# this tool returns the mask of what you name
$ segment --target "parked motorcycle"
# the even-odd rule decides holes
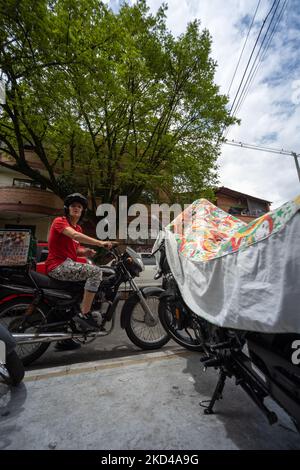
[[[148,350],[160,348],[168,342],[170,338],[169,334],[164,330],[159,320],[158,312],[159,296],[164,290],[158,287],[147,287],[140,289],[134,280],[144,268],[141,256],[132,249],[128,247],[124,253],[120,253],[116,247],[110,250],[114,257],[113,264],[109,267],[103,265],[103,279],[92,305],[92,313],[99,325],[99,331],[85,333],[78,330],[73,318],[83,297],[84,287],[84,282],[70,282],[58,281],[29,269],[5,268],[0,269],[0,323],[4,324],[12,332],[17,344],[17,351],[25,366],[30,364],[42,355],[51,343],[71,338],[84,343],[89,343],[101,336],[106,336],[114,330],[116,309],[120,301],[124,296],[124,291],[119,291],[120,284],[128,282],[131,288],[122,308],[120,321],[129,338],[134,344],[142,349]]]
[[[16,352],[16,343],[14,339],[8,330],[2,325],[0,325],[0,378],[5,384],[17,386],[22,380],[24,376],[24,367],[21,361]]]
[[[221,398],[227,377],[236,379],[236,385],[240,385],[243,389],[264,414],[271,425],[278,420],[276,413],[268,408],[264,402],[265,398],[270,397],[290,415],[298,431],[300,432],[300,334],[267,334],[223,328],[213,325],[191,311],[182,298],[176,282],[170,270],[166,256],[164,242],[159,246],[159,270],[157,276],[164,276],[163,286],[167,289],[162,293],[159,308],[159,315],[162,325],[175,341],[188,349],[201,351],[204,353],[200,360],[204,368],[213,367],[219,370],[219,379],[211,400],[207,403],[202,403],[205,414],[212,414],[215,402]]]
[[[159,318],[164,328],[170,335],[174,341],[188,350],[197,351],[203,351],[203,338],[202,331],[205,326],[205,321],[190,310],[183,300],[176,282],[172,274],[167,260],[164,240],[155,254],[159,251],[159,268],[155,278],[163,277],[163,281],[162,286],[164,290],[160,297],[159,308]]]

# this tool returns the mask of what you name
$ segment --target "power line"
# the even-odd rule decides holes
[[[274,1],[268,13],[263,22],[256,40],[251,53],[245,69],[239,86],[232,104],[230,110],[230,116],[231,114],[238,96],[245,77],[253,55],[263,30],[265,24],[274,7],[276,3],[276,0],[274,0]]]
[[[277,10],[281,0],[278,0],[276,7],[268,27],[261,44],[258,52],[252,65],[246,81],[243,87],[235,107],[232,111],[232,115],[238,113],[246,98],[249,92],[251,86],[261,65],[265,59],[266,54],[272,41],[278,25],[282,17],[287,5],[288,0],[284,0],[281,9],[278,14],[276,20],[275,18]],[[225,140],[228,135],[231,127],[230,125],[224,136]],[[267,37],[268,33],[272,24],[274,25],[268,37],[268,40]],[[264,21],[266,20],[272,9],[274,6],[274,2],[267,16]],[[264,43],[267,38],[267,42],[263,48]]]
[[[266,32],[265,32],[261,42],[257,53],[252,64],[246,80],[244,84],[236,104],[234,109],[232,110],[232,114],[235,114],[237,109],[239,105],[244,92],[248,84],[249,80],[252,75],[252,73],[257,61],[259,62],[260,54],[266,40],[267,36],[276,14],[280,1],[281,0],[278,0],[278,1],[274,10],[270,21],[267,28]]]
[[[267,152],[292,156],[295,155],[300,158],[300,154],[296,154],[295,152],[287,150],[281,149],[275,149],[271,147],[267,147],[260,145],[245,143],[240,141],[238,142],[234,140],[228,141],[230,140],[225,140],[225,142],[224,142],[226,145],[237,146],[251,149],[256,150]]]
[[[244,44],[239,57],[237,64],[235,68],[234,73],[232,78],[228,89],[227,94],[229,96],[230,91],[240,63],[243,53],[249,37],[255,18],[259,7],[261,2],[261,0],[259,0],[251,22],[247,35],[245,39]],[[218,143],[222,137],[226,127],[225,123],[220,131],[220,135],[217,142]],[[229,133],[225,134],[228,135],[228,134]]]
[[[282,14],[287,3],[287,0],[285,0],[281,9],[275,21],[276,12],[278,8],[279,2],[277,5],[270,22],[261,44],[259,50],[253,63],[244,86],[237,103],[234,110],[233,109],[233,114],[237,114],[239,110],[244,102],[256,74],[265,57],[266,53],[268,49],[275,32],[275,30],[282,16]],[[263,47],[264,43],[267,38],[268,33],[271,27],[272,23],[274,25],[269,36],[266,44],[264,48]]]
[[[281,149],[276,149],[269,147],[265,147],[260,145],[250,144],[242,142],[237,142],[233,140],[230,141],[226,140],[223,142],[227,145],[255,150],[260,151],[289,156],[293,157],[295,162],[297,173],[299,181],[300,181],[300,168],[298,159],[300,156],[300,154],[295,153],[297,152]]]
[[[237,63],[232,79],[230,83],[229,88],[227,92],[227,95],[229,95],[231,88],[232,85],[237,72],[244,50],[246,45],[254,22],[261,0],[259,0],[250,25],[246,38]]]
[[[260,66],[263,62],[265,58],[268,49],[271,43],[277,27],[283,15],[283,13],[286,7],[288,0],[285,0],[285,1],[279,14],[276,22],[269,37],[269,39],[265,49],[264,50],[260,60],[257,64],[249,83],[246,91],[245,92],[241,102],[239,106],[236,111],[236,113],[238,113],[245,100],[245,99],[248,94],[250,88],[256,76],[258,70]]]

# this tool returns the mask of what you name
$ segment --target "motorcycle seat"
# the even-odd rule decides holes
[[[39,273],[35,271],[31,271],[30,275],[34,280],[39,287],[48,289],[65,290],[73,290],[78,291],[79,288],[84,286],[85,282],[86,281],[64,281],[56,280],[46,275]]]
[[[84,287],[85,281],[64,281],[56,280],[46,275],[42,274],[32,270],[30,271],[30,275],[38,286],[38,287],[47,289],[51,289],[72,291],[76,291]],[[29,276],[23,273],[13,272],[10,270],[6,270],[3,274],[5,278],[9,278],[10,282],[23,285],[32,287],[33,283]],[[103,277],[106,278],[113,274],[115,274],[115,270],[113,268],[105,266],[100,266],[103,272]]]
[[[31,278],[34,280],[38,287],[46,289],[51,289],[72,291],[76,291],[84,287],[85,281],[68,281],[70,282],[56,280],[51,278],[46,275],[39,273],[35,271],[30,271],[31,279],[27,274],[23,273],[13,272],[10,271],[5,274],[5,278],[9,279],[10,284],[24,285],[25,286],[33,287],[34,285]]]

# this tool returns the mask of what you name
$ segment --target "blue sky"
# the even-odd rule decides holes
[[[288,0],[283,14],[263,62],[260,66],[248,94],[237,115],[241,120],[241,126],[232,126],[226,138],[253,144],[259,144],[279,149],[290,150],[300,154],[300,0]],[[174,35],[184,32],[188,23],[196,18],[210,31],[213,41],[212,54],[218,65],[215,81],[220,87],[221,92],[227,94],[230,83],[254,12],[259,0],[168,0],[167,25]],[[293,157],[273,154],[223,145],[219,163],[220,184],[273,202],[272,207],[276,207],[300,193],[300,186]],[[233,100],[252,49],[263,21],[274,0],[261,0],[253,26],[236,76],[230,91],[230,99]],[[155,12],[163,2],[159,0],[147,0],[150,10]],[[119,0],[106,0],[114,11],[118,10]],[[281,0],[278,12],[285,1]],[[126,2],[133,4],[135,0]]]

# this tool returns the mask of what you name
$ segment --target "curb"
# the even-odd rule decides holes
[[[193,352],[179,348],[177,349],[169,350],[137,355],[139,356],[126,356],[121,359],[117,358],[109,360],[102,360],[84,363],[79,363],[70,365],[44,369],[29,371],[25,373],[24,383],[69,375],[74,375],[84,373],[94,372],[99,370],[110,369],[127,366],[137,365],[148,362],[150,363],[159,361],[176,359],[178,356],[182,357],[194,354]]]

